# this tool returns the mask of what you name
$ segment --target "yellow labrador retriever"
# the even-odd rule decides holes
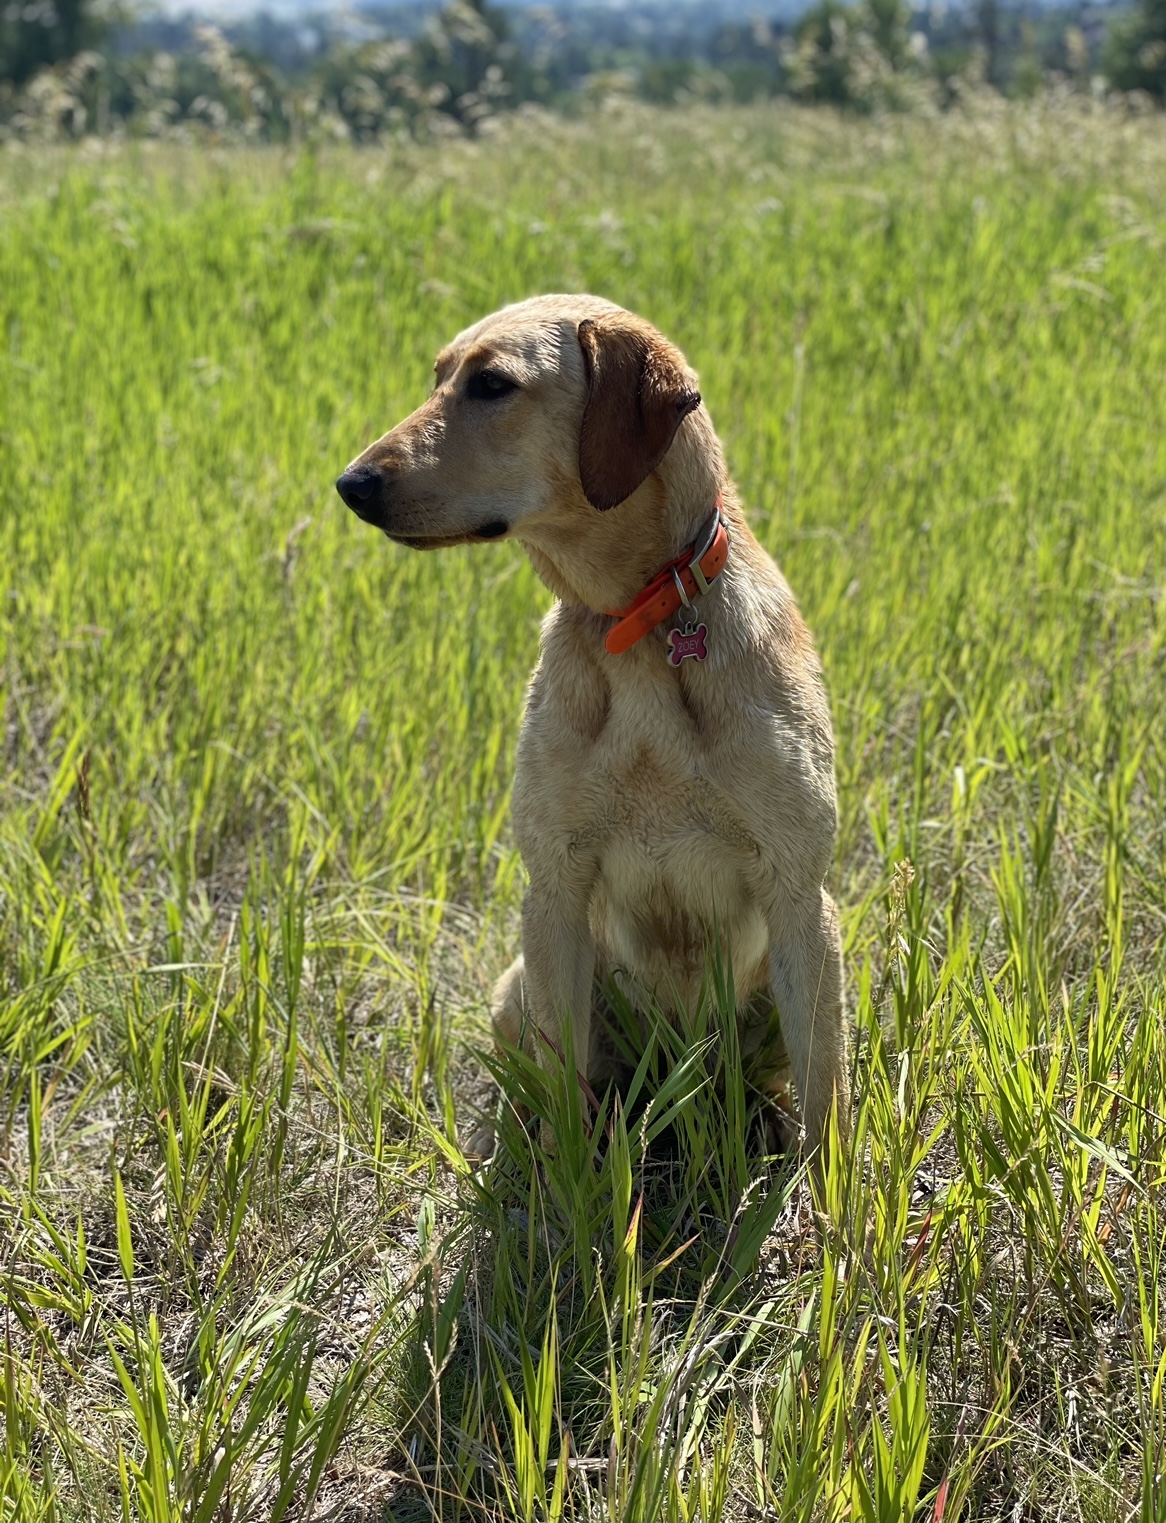
[[[461,333],[437,358],[435,391],[415,412],[358,456],[336,483],[346,505],[399,544],[421,549],[514,537],[557,600],[546,618],[519,743],[513,801],[514,828],[530,881],[523,908],[522,954],[499,982],[493,1003],[496,1033],[539,1054],[560,1048],[562,1021],[571,1020],[575,1054],[592,1053],[592,1015],[604,978],[615,977],[633,1002],[675,1011],[697,1000],[714,938],[731,964],[742,1021],[761,1003],[777,1011],[812,1154],[825,1141],[832,1105],[843,1137],[850,1118],[838,914],[824,887],[837,820],[831,721],[815,649],[785,579],[749,531],[694,375],[681,353],[646,321],[595,296],[551,295],[506,307]]]

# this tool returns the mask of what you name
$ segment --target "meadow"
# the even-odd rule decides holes
[[[840,119],[787,107],[657,112],[629,105],[574,122],[519,114],[479,141],[288,151],[117,144],[0,153],[0,1520],[43,1519],[1122,1519],[1166,1517],[1166,504],[1166,123],[1068,100],[915,118]],[[786,571],[823,654],[837,731],[840,828],[831,888],[842,909],[855,1044],[855,1147],[828,1175],[821,1231],[797,1161],[767,1158],[715,977],[694,1030],[660,1037],[633,1088],[585,1133],[559,1077],[504,1059],[504,1078],[562,1124],[554,1159],[504,1110],[499,1157],[475,1173],[458,1146],[493,1099],[486,1007],[490,983],[514,953],[523,880],[507,822],[515,737],[547,595],[514,544],[422,556],[391,546],[342,508],[331,483],[348,459],[425,396],[434,352],[460,327],[508,300],[556,288],[599,291],[653,319],[695,364],[755,530]]]

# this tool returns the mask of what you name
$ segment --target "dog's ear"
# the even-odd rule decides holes
[[[663,459],[682,420],[701,403],[700,393],[693,387],[678,352],[649,326],[621,317],[582,320],[578,329],[588,388],[581,429],[579,452],[580,479],[587,499],[601,512],[615,507],[634,492]]]

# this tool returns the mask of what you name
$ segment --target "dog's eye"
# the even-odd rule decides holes
[[[517,384],[499,373],[487,369],[470,376],[466,389],[468,399],[490,401],[496,400],[516,390]]]

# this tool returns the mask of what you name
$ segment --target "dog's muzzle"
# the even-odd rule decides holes
[[[336,481],[336,489],[346,505],[364,521],[378,525],[382,516],[384,483],[382,474],[375,466],[363,465],[346,470]]]

